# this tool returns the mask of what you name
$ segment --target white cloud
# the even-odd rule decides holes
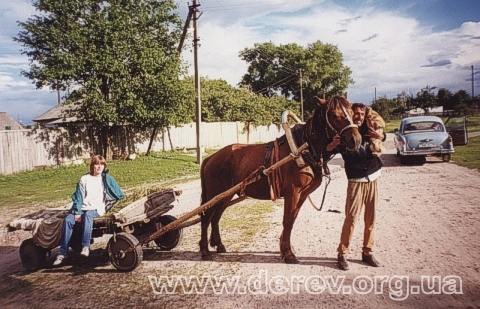
[[[239,61],[238,52],[245,47],[252,47],[253,43],[271,41],[276,44],[296,43],[305,46],[318,40],[336,45],[344,55],[344,63],[352,69],[356,83],[348,88],[350,96],[356,100],[368,103],[373,99],[375,86],[377,90],[377,96],[384,95],[392,97],[406,89],[416,92],[428,84],[440,87],[453,87],[453,92],[468,86],[462,77],[462,67],[471,65],[477,57],[474,52],[478,50],[479,39],[471,39],[476,33],[478,37],[480,23],[464,23],[461,28],[449,32],[435,33],[429,28],[422,27],[417,20],[387,11],[378,11],[373,8],[351,11],[337,7],[319,7],[299,13],[292,14],[286,18],[284,14],[266,14],[260,17],[248,17],[240,20],[233,26],[225,27],[213,22],[200,23],[202,45],[212,56],[201,56],[202,75],[208,75],[212,78],[224,78],[235,86],[246,71],[245,66],[237,65]],[[225,68],[235,63],[234,70],[229,71]],[[429,64],[437,65],[425,68]]]

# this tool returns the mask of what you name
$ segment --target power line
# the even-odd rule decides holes
[[[264,92],[268,90],[269,88],[278,87],[287,83],[296,78],[296,74],[292,74],[282,79],[267,86],[255,92],[256,94]]]
[[[257,49],[258,53],[259,53],[268,59],[272,60],[273,61],[278,61],[279,65],[280,65],[291,72],[289,73],[297,73],[298,69],[295,68],[287,64],[283,63],[281,63],[279,58],[278,57],[274,57],[270,55],[258,48]]]

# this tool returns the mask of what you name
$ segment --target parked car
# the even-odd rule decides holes
[[[395,133],[394,142],[397,153],[400,157],[402,165],[406,163],[409,157],[441,156],[444,162],[449,162],[454,151],[453,146],[466,145],[468,140],[465,117],[458,117],[450,118],[444,123],[441,118],[434,116],[420,116],[405,118],[401,121],[400,128],[394,130]]]

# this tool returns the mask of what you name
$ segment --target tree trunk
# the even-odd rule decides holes
[[[174,150],[172,141],[170,133],[169,126],[167,126],[167,130],[170,146],[172,151]]]
[[[105,127],[102,131],[103,135],[102,137],[103,141],[102,150],[104,158],[108,161],[112,160],[113,155],[112,154],[112,147],[111,142],[112,142],[110,134],[110,129],[109,127]]]
[[[155,126],[153,129],[150,139],[149,145],[146,153],[146,156],[149,156],[150,152],[153,142],[154,139],[156,135],[157,129],[159,127]]]

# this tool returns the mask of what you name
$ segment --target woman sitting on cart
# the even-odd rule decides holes
[[[102,215],[114,205],[119,200],[124,198],[124,195],[114,178],[108,175],[107,164],[103,156],[97,154],[91,158],[90,173],[83,175],[77,185],[76,190],[72,195],[73,204],[63,223],[61,240],[59,253],[53,265],[56,266],[61,264],[67,254],[70,240],[75,222],[81,222],[83,230],[81,256],[89,257],[91,236],[93,227],[93,219]]]

